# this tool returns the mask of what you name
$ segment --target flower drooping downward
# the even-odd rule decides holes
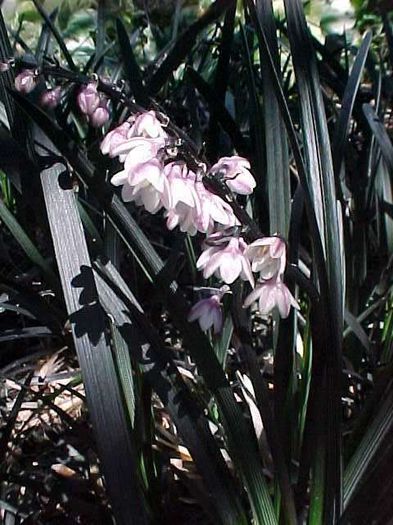
[[[253,303],[258,300],[258,305],[260,313],[264,315],[269,314],[276,306],[278,309],[281,317],[284,318],[288,317],[291,306],[298,309],[299,305],[285,284],[274,276],[272,279],[266,281],[258,282],[255,288],[246,298],[244,302],[244,307],[249,307]]]
[[[188,315],[187,320],[191,322],[198,320],[201,330],[205,331],[212,327],[215,335],[221,333],[223,325],[223,317],[221,299],[229,290],[229,286],[225,285],[218,289],[210,289],[216,292],[211,297],[198,301],[191,309]]]
[[[271,279],[274,275],[281,276],[284,272],[286,264],[286,249],[285,242],[278,236],[276,237],[264,237],[256,240],[249,245],[246,251],[246,255],[250,261],[253,272],[260,272],[260,277],[264,279]]]
[[[249,261],[244,253],[247,246],[243,238],[231,237],[226,245],[210,246],[202,253],[197,262],[197,269],[203,269],[204,278],[208,278],[214,274],[223,281],[228,284],[232,284],[239,276],[244,280],[248,280],[253,287],[254,281]]]
[[[256,181],[250,172],[250,164],[248,160],[239,156],[233,156],[229,157],[223,157],[219,159],[217,163],[213,165],[210,171],[211,174],[218,174],[224,179],[227,185],[233,192],[244,195],[248,195],[252,193],[256,185]]]
[[[251,263],[252,270],[259,273],[259,278],[255,288],[246,298],[244,302],[244,307],[248,307],[258,300],[259,310],[262,314],[267,315],[275,308],[277,308],[282,318],[288,317],[291,306],[299,309],[299,305],[283,281],[283,276],[286,264],[286,246],[284,241],[279,236],[273,237],[266,237],[258,239],[249,245],[245,253]]]

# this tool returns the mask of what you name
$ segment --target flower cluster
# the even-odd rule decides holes
[[[245,299],[244,306],[248,307],[259,299],[259,309],[262,314],[268,314],[277,307],[282,318],[286,318],[289,314],[291,306],[298,308],[298,304],[282,280],[286,264],[286,247],[284,241],[278,236],[258,239],[249,245],[240,237],[228,237],[224,243],[209,245],[209,236],[205,244],[205,248],[197,262],[197,268],[203,271],[204,278],[208,278],[214,274],[218,278],[228,284],[233,283],[238,277],[247,281],[254,287],[254,279],[252,271],[259,274],[255,288]],[[215,244],[215,238],[211,240]]]
[[[153,110],[132,117],[108,133],[101,144],[101,152],[113,158],[117,157],[124,168],[112,177],[111,182],[116,186],[122,186],[122,199],[127,202],[132,201],[154,214],[163,209],[170,231],[179,225],[180,230],[192,235],[200,232],[208,235],[202,253],[197,262],[197,268],[202,271],[206,279],[214,275],[228,285],[240,278],[247,281],[254,289],[255,281],[253,272],[258,274],[256,287],[246,298],[244,305],[249,306],[258,299],[260,312],[268,315],[276,306],[282,317],[288,317],[291,306],[298,307],[297,303],[283,281],[286,262],[286,245],[279,237],[263,237],[248,245],[242,236],[225,236],[225,230],[240,225],[231,207],[218,196],[212,193],[204,185],[202,179],[207,167],[202,164],[199,172],[190,169],[185,161],[176,159],[176,149],[179,144],[170,135],[165,125]],[[244,195],[251,194],[256,185],[247,160],[238,156],[220,158],[210,169],[208,173],[223,180],[232,192]],[[217,292],[209,298],[200,301],[190,310],[189,321],[198,320],[203,330],[212,326],[217,334],[222,321],[221,306],[221,295]]]
[[[239,224],[230,206],[219,197],[205,188],[202,179],[207,167],[203,164],[197,172],[189,168],[184,160],[173,159],[177,146],[176,138],[170,136],[155,111],[149,111],[131,118],[107,134],[101,146],[102,153],[119,159],[124,168],[112,177],[111,182],[116,186],[122,186],[122,197],[125,202],[132,201],[142,206],[151,213],[155,213],[163,209],[167,222],[167,227],[171,230],[178,226],[182,231],[194,236],[197,232],[212,233],[217,225],[222,228],[232,227]],[[240,157],[229,157],[220,160],[212,169],[211,173],[218,173],[235,192],[239,186],[243,194],[251,193],[256,182],[249,171],[250,166],[247,160]],[[240,184],[235,184],[238,177]]]

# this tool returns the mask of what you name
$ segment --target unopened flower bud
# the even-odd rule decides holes
[[[101,101],[100,105],[96,108],[92,115],[91,115],[89,120],[91,125],[96,128],[98,128],[104,125],[109,119],[110,115],[108,109],[108,103],[105,99],[105,101]]]
[[[8,71],[10,68],[10,66],[9,62],[0,62],[0,73],[2,73]]]
[[[45,91],[42,95],[40,100],[42,105],[51,109],[54,109],[58,104],[60,100],[61,96],[61,87],[59,86],[55,88],[50,90]]]
[[[36,85],[36,76],[34,71],[29,69],[25,69],[15,77],[15,89],[20,92],[26,94],[30,93]]]
[[[85,86],[81,88],[77,97],[77,103],[79,108],[81,112],[91,117],[100,104],[100,97],[97,89],[97,85],[95,82],[91,82]]]

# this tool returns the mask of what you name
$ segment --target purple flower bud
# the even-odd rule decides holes
[[[89,121],[91,125],[95,128],[98,128],[102,126],[109,120],[110,114],[109,114],[107,101],[105,100],[106,101],[101,101],[101,103],[100,104],[90,116]]]
[[[51,109],[54,109],[58,104],[60,100],[61,96],[61,87],[59,86],[55,88],[50,90],[45,91],[42,95],[40,101],[42,106],[47,107]]]
[[[91,82],[85,86],[81,88],[77,97],[77,103],[79,108],[81,112],[89,117],[93,115],[93,114],[100,104],[100,98],[99,94],[97,90],[97,85],[95,82]]]
[[[36,76],[34,71],[30,69],[25,69],[15,77],[15,89],[20,92],[24,94],[28,94],[33,90],[36,85]]]

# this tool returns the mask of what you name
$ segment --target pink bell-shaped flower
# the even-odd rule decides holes
[[[203,274],[206,279],[214,274],[226,283],[231,285],[239,276],[244,280],[248,280],[253,287],[254,281],[249,261],[244,254],[247,245],[242,238],[231,237],[227,245],[212,246],[203,251],[197,262],[197,267],[199,270],[203,269]]]
[[[122,144],[127,141],[127,134],[130,128],[130,123],[126,121],[109,132],[105,136],[101,144],[101,150],[102,154],[112,157],[116,156],[113,152],[116,147]]]
[[[250,172],[250,164],[248,160],[239,156],[233,156],[229,157],[223,157],[219,159],[217,163],[213,165],[210,171],[211,174],[218,174],[224,179],[228,187],[234,192],[240,194],[247,195],[252,193],[256,185],[256,181]]]
[[[276,236],[277,237],[264,237],[253,242],[247,247],[245,254],[250,261],[253,272],[260,272],[260,277],[265,280],[269,280],[274,276],[278,276],[283,274],[286,266],[286,246],[284,241],[280,237]]]
[[[272,279],[266,281],[258,282],[255,288],[246,298],[244,302],[244,307],[248,307],[258,300],[258,308],[262,315],[268,315],[274,308],[278,308],[279,313],[282,318],[288,317],[291,307],[299,309],[299,305],[285,284],[274,276]]]
[[[212,295],[211,297],[198,301],[191,309],[187,318],[188,322],[192,322],[198,320],[201,330],[205,331],[212,327],[215,334],[219,334],[222,330],[223,322],[223,316],[221,306],[221,299],[219,295]]]

